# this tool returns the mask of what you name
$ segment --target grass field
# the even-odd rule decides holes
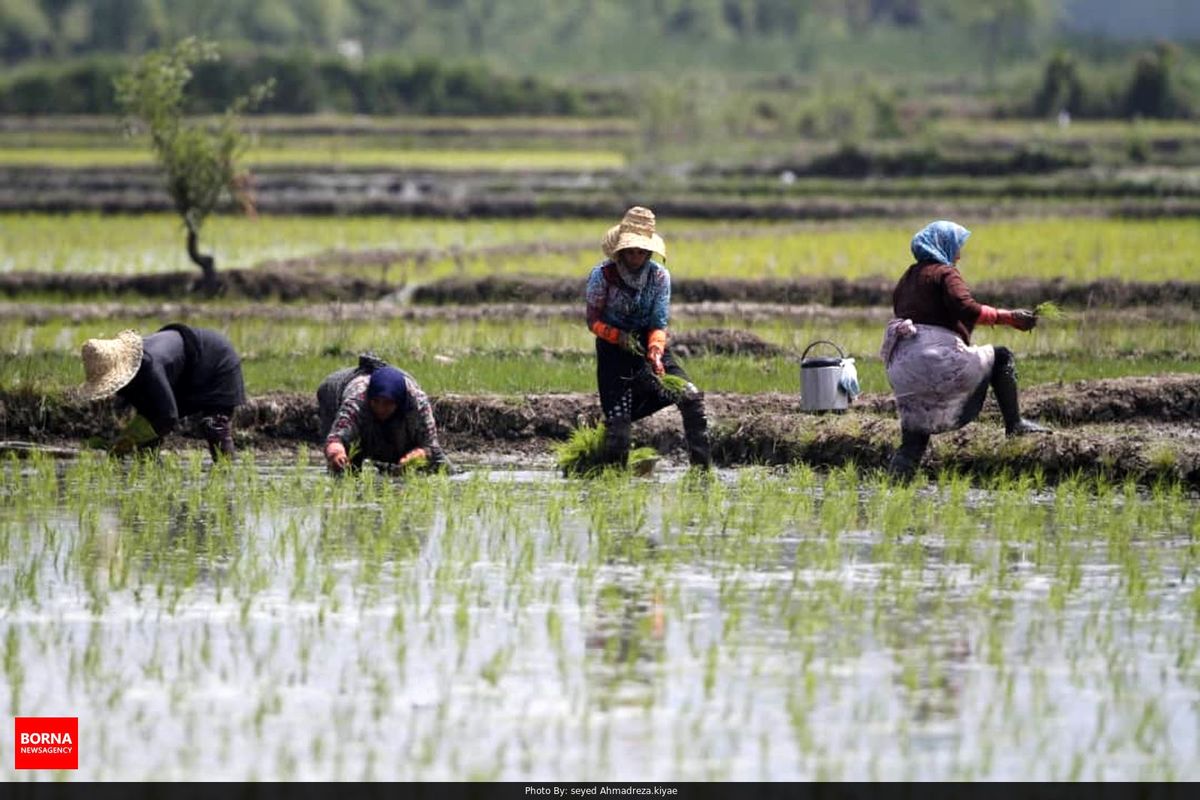
[[[418,271],[398,259],[393,269],[370,266],[369,275],[396,282],[421,281],[454,275],[524,274],[584,277],[600,257],[598,242],[605,229],[620,217],[616,208],[612,220],[435,220],[394,218],[214,217],[203,235],[222,267],[248,267],[268,258],[312,255],[332,249],[458,249],[458,256],[431,257]],[[961,219],[973,231],[961,266],[968,281],[1045,278],[1081,281],[1103,278],[1144,281],[1193,280],[1200,274],[1200,227],[1190,220],[1041,219],[979,222]],[[662,218],[659,226],[669,245],[667,265],[675,276],[700,278],[897,277],[910,262],[909,240],[925,221],[830,223],[724,223]],[[182,248],[182,226],[172,215],[133,216],[0,214],[0,271],[40,271],[139,273],[192,269]],[[470,248],[519,243],[578,243],[578,253],[538,253],[536,247],[509,255],[471,256]]]
[[[495,393],[590,392],[595,390],[593,338],[581,322],[542,320],[530,325],[492,321],[417,323],[342,322],[325,324],[263,320],[210,321],[193,317],[191,324],[209,325],[225,332],[242,354],[248,392],[255,394],[278,390],[312,392],[327,373],[353,363],[358,352],[372,350],[413,373],[426,390],[435,393]],[[981,329],[975,341],[1006,345],[1017,354],[1022,385],[1173,372],[1200,372],[1200,326],[1133,321],[1128,317],[1104,322],[1050,321],[1029,336],[1006,328]],[[817,320],[799,326],[776,322],[741,325],[728,318],[699,317],[679,321],[676,331],[739,326],[786,350],[783,354],[766,356],[704,354],[683,360],[693,379],[705,390],[740,393],[799,390],[798,355],[810,341],[830,337],[855,359],[864,392],[889,392],[877,354],[882,324],[873,322]],[[113,319],[79,324],[63,320],[35,326],[12,320],[0,322],[0,341],[9,342],[0,371],[0,386],[56,393],[83,381],[77,349],[87,337],[112,335],[128,326],[148,334],[167,321]]]
[[[619,169],[625,166],[625,156],[620,152],[608,150],[491,149],[428,149],[365,147],[348,144],[329,143],[325,146],[291,146],[283,148],[250,148],[245,157],[245,165],[251,169],[258,166],[374,167],[385,169],[544,171],[590,171]],[[130,147],[88,148],[21,147],[0,147],[0,166],[83,167],[115,167],[150,166],[155,162],[149,149]]]

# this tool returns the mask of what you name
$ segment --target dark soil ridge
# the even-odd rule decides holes
[[[1050,478],[1076,473],[1151,481],[1169,477],[1200,487],[1200,375],[1169,375],[1033,387],[1023,397],[1027,414],[1055,423],[1059,429],[1051,435],[1005,440],[993,408],[985,409],[984,419],[961,431],[936,437],[927,463],[930,468],[951,468],[978,474],[1040,470]],[[869,396],[848,414],[809,415],[802,413],[798,396],[780,394],[743,395],[713,394],[708,399],[716,461],[722,465],[809,463],[820,467],[853,463],[866,468],[885,465],[898,441],[898,426],[888,396]],[[554,442],[564,440],[577,425],[597,422],[600,413],[594,394],[562,394],[515,397],[444,394],[433,399],[445,446],[452,452],[521,454],[543,460]],[[118,421],[112,402],[83,404],[64,398],[0,390],[0,439],[58,443],[111,431]],[[270,448],[318,442],[315,399],[309,394],[274,393],[255,397],[237,413],[235,424],[242,446]],[[683,452],[678,412],[670,409],[635,425],[635,440],[677,457]],[[183,433],[196,436],[190,424]]]
[[[746,302],[841,307],[890,307],[896,278],[875,277],[852,280],[836,278],[760,279],[712,279],[672,278],[672,302],[686,303]],[[1065,308],[1080,309],[1096,307],[1116,308],[1135,306],[1185,306],[1200,309],[1200,281],[1128,282],[1112,279],[1076,283],[1058,279],[1020,279],[1003,281],[985,281],[973,285],[973,293],[983,301],[996,306],[1031,307],[1050,299]],[[490,276],[479,278],[447,278],[415,287],[410,300],[420,304],[478,304],[494,302],[555,303],[579,302],[582,290],[582,279],[523,276]]]
[[[910,217],[933,218],[1011,219],[1035,214],[1149,219],[1160,218],[1192,218],[1200,216],[1200,200],[1191,198],[1085,199],[1032,199],[1025,197],[987,196],[932,200],[907,198],[820,196],[784,199],[686,193],[648,196],[645,190],[630,191],[619,185],[621,174],[599,170],[592,172],[511,171],[491,173],[449,172],[436,176],[375,168],[361,174],[345,170],[314,176],[290,175],[276,179],[256,178],[256,207],[260,213],[317,216],[340,215],[391,215],[430,218],[480,218],[501,219],[611,217],[614,210],[640,203],[650,205],[663,218],[673,217],[715,220],[805,220],[822,221]],[[109,213],[171,212],[171,201],[160,185],[145,180],[134,185],[100,176],[81,182],[65,176],[56,181],[25,179],[0,180],[0,211],[54,213],[86,212]]]
[[[116,301],[40,303],[0,301],[0,320],[22,320],[34,325],[63,320],[79,323],[104,319],[205,319],[225,322],[243,320],[302,321],[320,323],[359,321],[422,321],[537,320],[582,320],[580,302],[551,304],[489,303],[470,305],[410,305],[389,297],[377,301],[331,302],[284,304],[269,302],[233,305],[192,302],[132,303]],[[682,335],[680,322],[698,318],[722,318],[743,324],[784,320],[802,324],[817,321],[878,323],[882,326],[892,315],[888,307],[833,307],[817,304],[798,304],[735,302],[672,303],[673,336]],[[1146,323],[1191,324],[1199,322],[1195,309],[1172,305],[1121,308],[1094,308],[1056,324],[1123,322],[1133,325]]]
[[[581,304],[584,279],[525,276],[490,276],[479,278],[449,278],[409,287],[338,272],[300,272],[269,269],[231,269],[218,274],[218,296],[258,300],[359,302],[386,299],[404,299],[421,305],[546,304]],[[839,307],[890,307],[895,278],[841,279],[837,278],[765,279],[705,279],[677,278],[671,283],[674,303],[755,303]],[[1032,307],[1048,299],[1067,309],[1114,308],[1145,306],[1182,306],[1200,310],[1200,281],[1128,282],[1112,279],[1076,283],[1058,279],[1021,279],[980,282],[973,287],[975,295],[992,306]],[[141,275],[12,272],[0,274],[0,296],[14,298],[31,294],[52,294],[66,298],[93,298],[99,294],[176,299],[198,294],[202,290],[199,270]]]

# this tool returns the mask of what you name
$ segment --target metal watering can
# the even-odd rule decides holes
[[[854,397],[859,393],[854,358],[847,359],[841,348],[833,342],[826,340],[818,340],[809,344],[801,355],[800,371],[801,381],[801,408],[805,412],[842,411],[847,409]],[[828,345],[837,351],[838,356],[808,357],[809,352],[818,345]]]

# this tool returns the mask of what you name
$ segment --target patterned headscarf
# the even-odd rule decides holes
[[[929,224],[915,235],[911,242],[911,251],[917,262],[931,261],[952,265],[969,236],[971,231],[960,225],[951,221],[941,220]]]
[[[367,399],[382,396],[393,400],[397,406],[397,413],[402,414],[406,412],[408,394],[406,376],[404,372],[394,367],[386,366],[375,370],[371,374],[367,390]]]

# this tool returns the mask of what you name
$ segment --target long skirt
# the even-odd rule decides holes
[[[914,324],[907,320],[894,320],[888,325],[881,354],[886,366],[886,374],[895,395],[902,430],[932,434],[960,428],[976,418],[982,406],[995,361],[995,351],[992,345],[969,346],[952,330],[938,326]]]

